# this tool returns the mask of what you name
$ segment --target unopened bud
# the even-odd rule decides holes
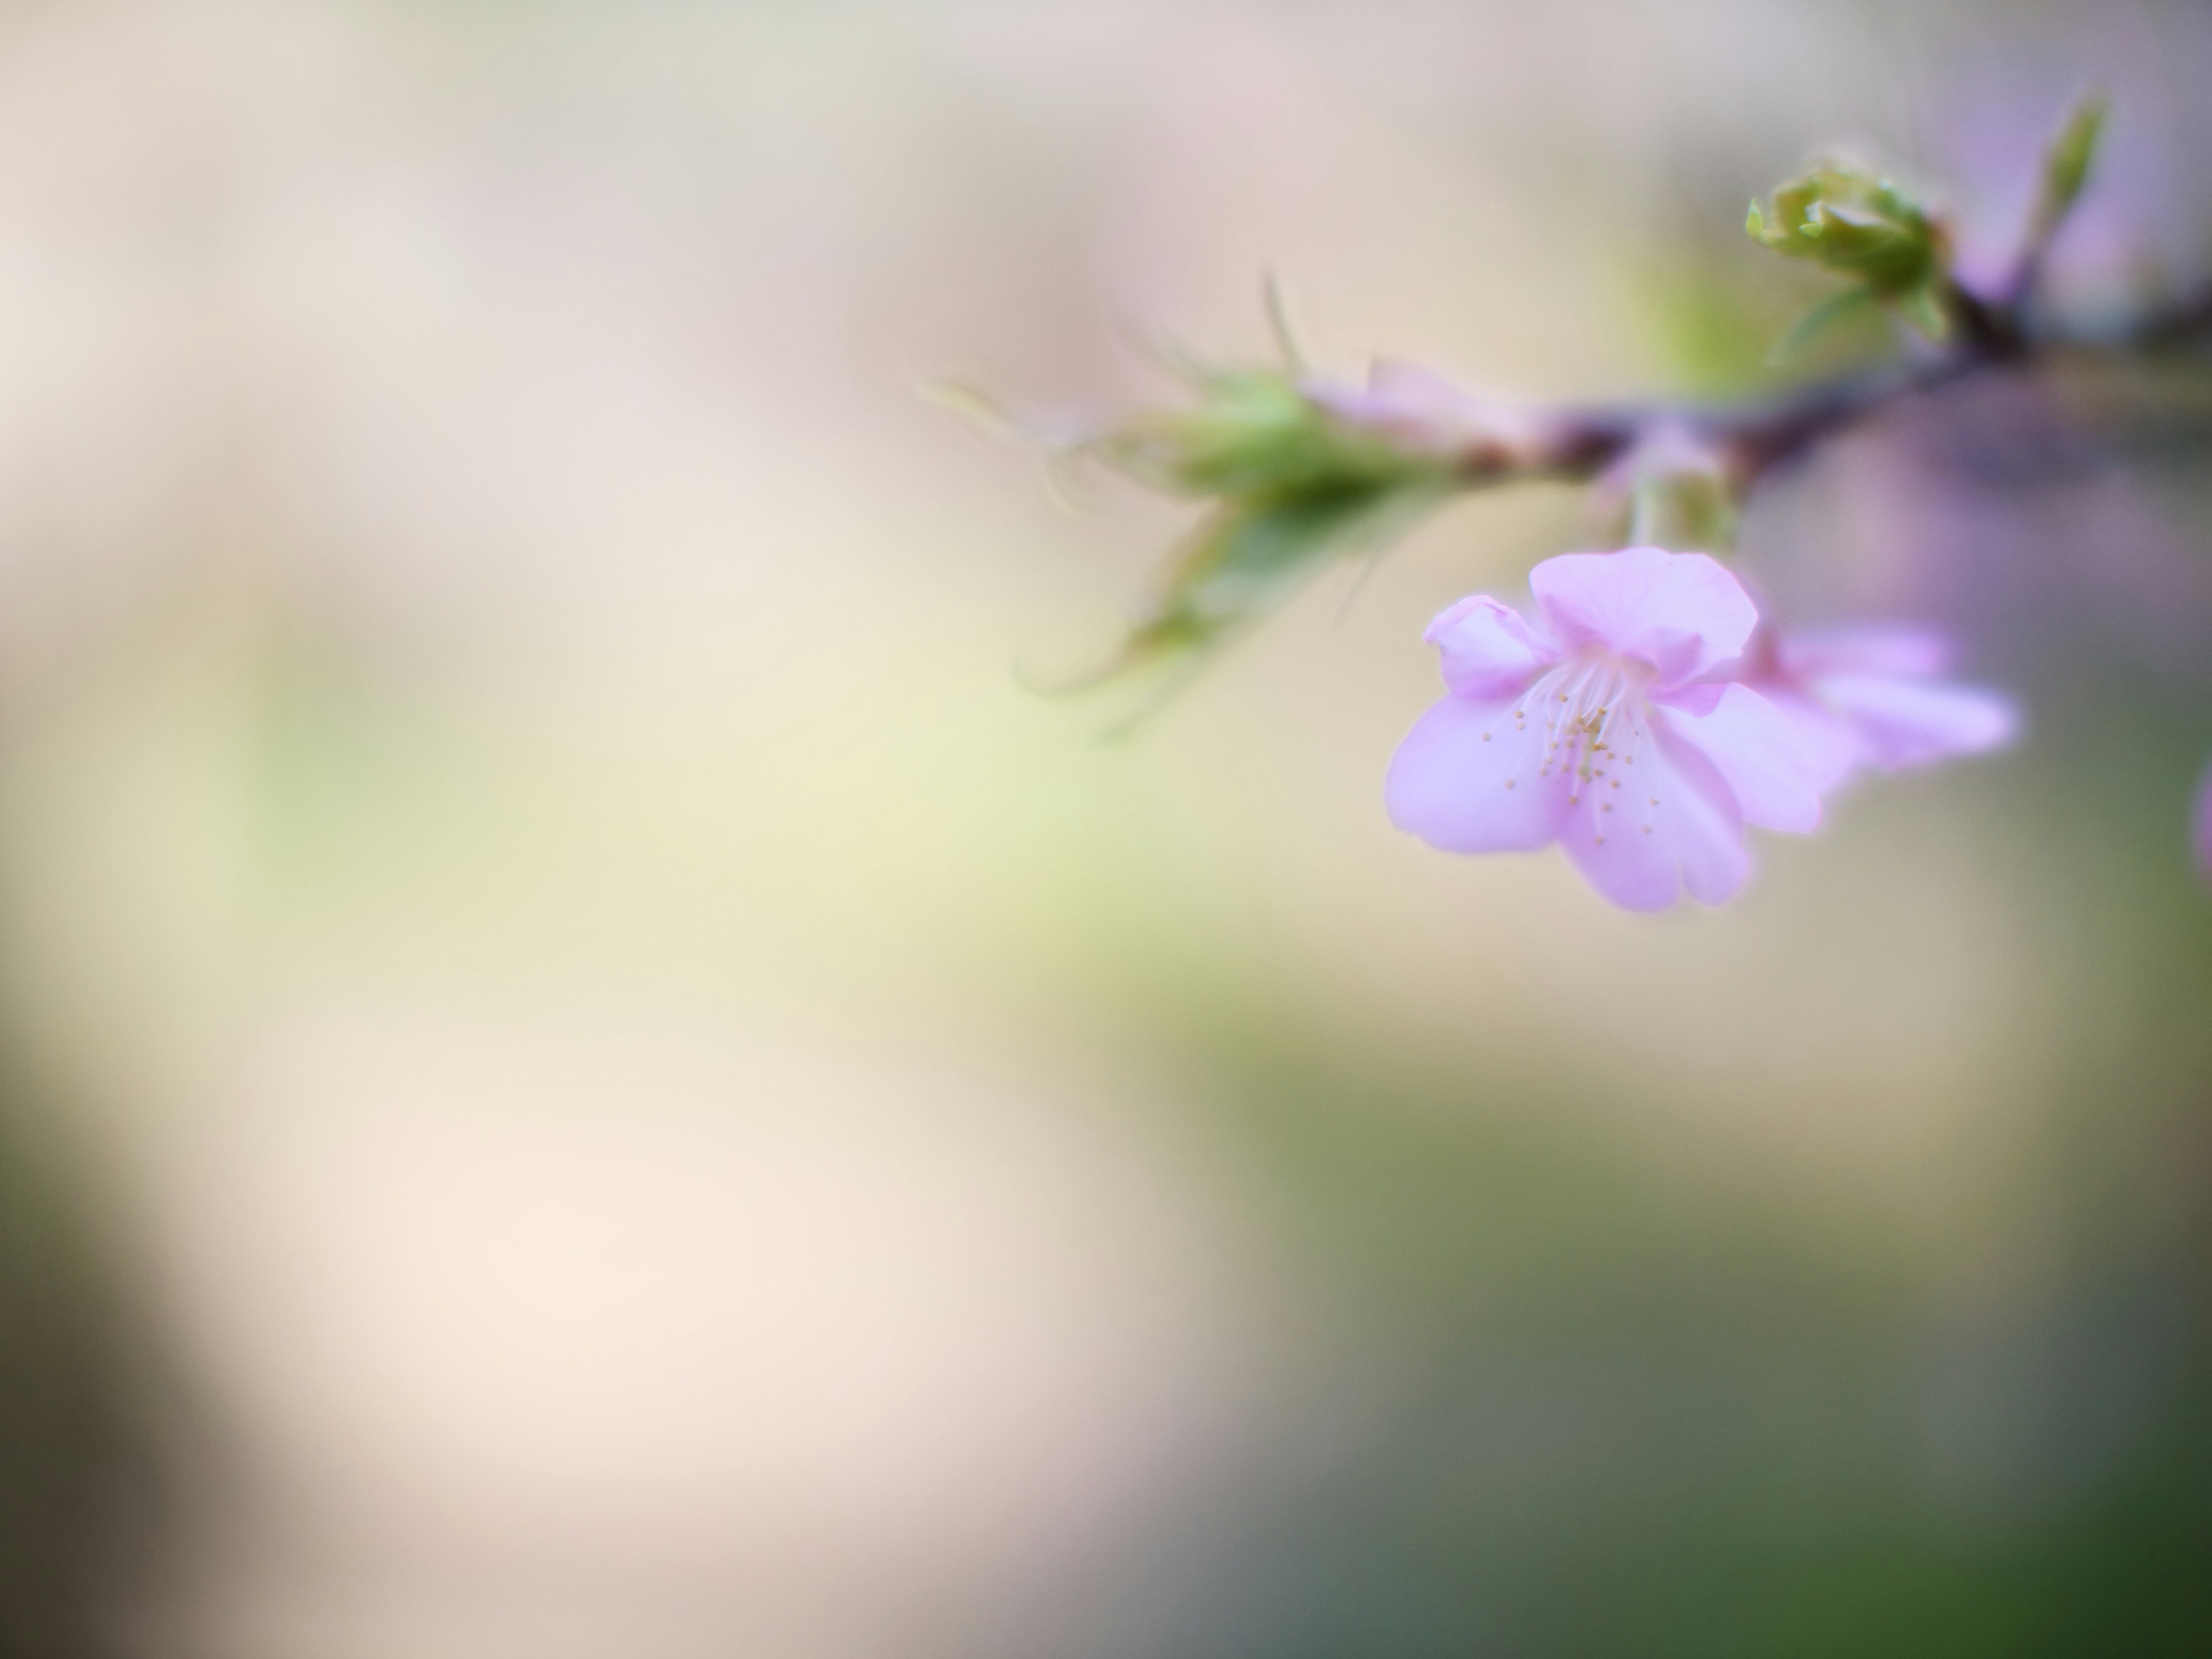
[[[1526,408],[1471,392],[1432,371],[1415,365],[1381,359],[1374,364],[1364,388],[1312,379],[1304,383],[1304,394],[1347,427],[1384,438],[1404,456],[1430,459],[1464,477],[1506,473],[1536,464],[1551,434],[1546,419]]]
[[[1595,501],[1628,544],[1682,551],[1702,551],[1726,557],[1733,545],[1738,514],[1737,483],[1722,455],[1711,444],[1680,425],[1668,425],[1653,431],[1599,479]]]
[[[1197,382],[1200,398],[1191,405],[1137,414],[1098,436],[1086,449],[1094,458],[1164,493],[1200,499],[1234,500],[1383,489],[1420,481],[1440,470],[1443,458],[1406,445],[1400,432],[1350,417],[1285,369],[1206,370]]]
[[[1948,240],[1941,223],[1897,185],[1846,162],[1824,161],[1774,191],[1767,204],[1753,204],[1747,218],[1746,231],[1763,246],[1788,257],[1803,258],[1862,281],[1880,297],[1896,301],[1929,291],[1942,274],[1948,258]]]

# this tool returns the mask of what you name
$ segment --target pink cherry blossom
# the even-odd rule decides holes
[[[1418,721],[1391,763],[1385,792],[1393,822],[1442,850],[1470,854],[1535,850],[1555,842],[1607,898],[1628,909],[1660,910],[1683,893],[1712,905],[1737,892],[1750,871],[1744,824],[1807,833],[1820,821],[1815,763],[1793,725],[1754,689],[1708,678],[1741,655],[1759,621],[1752,599],[1731,573],[1706,556],[1640,547],[1608,554],[1567,554],[1542,562],[1530,573],[1537,622],[1487,595],[1466,599],[1438,616],[1424,637],[1438,647],[1449,693]]]
[[[1948,639],[1932,629],[1903,626],[1870,626],[1778,636],[1764,631],[1734,674],[1757,690],[1787,717],[1816,761],[1818,786],[1825,795],[1863,769],[1894,773],[2002,747],[2015,738],[2021,723],[2016,705],[1996,692],[1942,679],[1952,653]]]
[[[2212,880],[2212,768],[2208,768],[2195,799],[2192,817],[2192,844],[2199,870],[2208,880]]]

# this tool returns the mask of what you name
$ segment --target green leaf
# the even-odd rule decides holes
[[[2110,109],[2109,98],[2100,91],[2091,91],[2078,100],[2045,151],[2039,210],[2041,221],[2054,227],[2072,207],[2083,188],[2100,147]]]
[[[1952,319],[1943,301],[1942,290],[1932,283],[1898,297],[1893,303],[1899,315],[1931,341],[1941,342],[1948,337]]]
[[[1830,296],[1802,316],[1769,354],[1769,366],[1778,366],[1788,362],[1833,325],[1878,307],[1879,299],[1870,288],[1856,285]]]
[[[1051,694],[1088,691],[1170,659],[1190,659],[1212,652],[1267,616],[1332,563],[1358,552],[1375,550],[1396,539],[1448,496],[1440,486],[1399,484],[1334,487],[1224,505],[1204,520],[1182,544],[1163,574],[1157,598],[1107,660],[1079,676],[1033,688]]]
[[[1765,207],[1754,201],[1747,216],[1746,232],[1768,249],[1861,279],[1881,298],[1893,300],[1929,285],[1942,276],[1948,252],[1942,231],[1923,205],[1893,182],[1846,162],[1819,161],[1802,175],[1775,189]]]

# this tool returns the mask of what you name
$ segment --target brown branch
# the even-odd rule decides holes
[[[1990,301],[1953,283],[1938,297],[1948,324],[1944,339],[1894,364],[1845,374],[1748,402],[1699,404],[1657,400],[1530,408],[1469,396],[1414,368],[1376,374],[1364,391],[1310,380],[1298,368],[1200,373],[1194,376],[1207,397],[1193,408],[1144,414],[1061,451],[1094,456],[1157,490],[1211,507],[1159,576],[1155,593],[1106,665],[1070,684],[1091,685],[1166,658],[1198,658],[1241,632],[1336,556],[1375,545],[1452,494],[1530,481],[1618,480],[1632,496],[1632,530],[1650,512],[1717,513],[1717,532],[1764,477],[1821,442],[1910,403],[1978,377],[2033,372],[2063,361],[2128,362],[2212,338],[2212,284],[2118,330],[2099,335],[2028,325],[2027,301]],[[1718,507],[1686,506],[1710,495]]]
[[[2212,337],[2212,283],[2109,336],[2030,331],[2015,306],[1996,307],[1958,289],[1953,294],[1954,337],[1948,343],[1904,364],[1850,373],[1748,403],[1699,405],[1660,401],[1565,407],[1530,416],[1537,441],[1513,454],[1488,441],[1471,451],[1461,477],[1469,489],[1530,480],[1585,482],[1607,471],[1662,434],[1681,434],[1710,447],[1740,493],[1817,443],[1912,400],[1986,374],[2035,370],[2062,360],[2128,358],[2160,354]]]

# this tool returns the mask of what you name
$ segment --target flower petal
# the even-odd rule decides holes
[[[1489,596],[1477,595],[1462,600],[1437,617],[1425,633],[1425,640],[1440,647],[1443,677],[1453,691],[1464,697],[1483,699],[1517,696],[1544,667],[1559,659],[1559,648],[1539,634],[1516,610]]]
[[[1392,823],[1443,851],[1468,853],[1535,850],[1553,841],[1565,808],[1568,779],[1564,769],[1544,769],[1544,729],[1537,722],[1518,730],[1510,698],[1476,702],[1449,696],[1431,708],[1417,723],[1392,759],[1384,789]]]
[[[1862,765],[1862,744],[1849,721],[1831,709],[1795,690],[1769,684],[1759,686],[1759,691],[1794,728],[1798,743],[1811,761],[1811,780],[1816,791],[1825,798],[1841,787]]]
[[[1739,683],[1726,685],[1706,713],[1662,703],[1654,706],[1654,726],[1699,752],[1724,782],[1747,822],[1766,829],[1803,833],[1817,829],[1820,821],[1820,758],[1806,745],[1796,726],[1764,696]]]
[[[1936,628],[1904,624],[1852,626],[1790,634],[1776,641],[1778,665],[1784,678],[1802,680],[1833,673],[1875,674],[1924,679],[1944,673],[1954,655],[1950,638]]]
[[[1699,752],[1659,732],[1656,742],[1644,746],[1631,776],[1606,780],[1605,788],[1586,790],[1560,830],[1561,847],[1577,867],[1607,899],[1625,908],[1650,912],[1674,905],[1685,890],[1700,902],[1717,905],[1735,895],[1748,875],[1750,862],[1734,796],[1724,781]]]
[[[1896,770],[1929,764],[1955,756],[1983,752],[2004,746],[2016,736],[2021,720],[2015,703],[1996,693],[1969,686],[1908,681],[1871,673],[1825,676],[1810,688],[1820,700],[1849,722],[1858,738],[1863,761],[1881,769]]]
[[[1662,688],[1683,684],[1741,655],[1758,621],[1756,607],[1735,576],[1706,555],[1639,546],[1609,554],[1568,554],[1545,560],[1531,571],[1530,582],[1545,623],[1564,647],[1594,645],[1642,660],[1658,671]]]

